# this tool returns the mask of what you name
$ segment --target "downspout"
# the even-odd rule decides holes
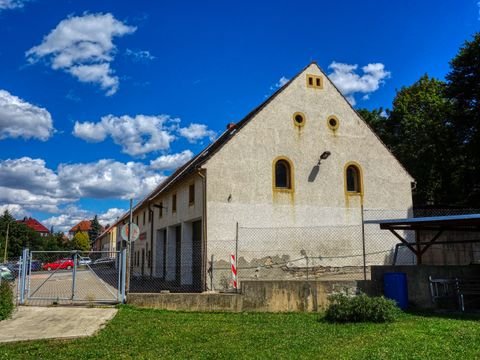
[[[207,219],[207,205],[206,198],[207,200],[206,194],[207,190],[206,183],[206,176],[203,174],[201,169],[198,169],[198,174],[202,179],[202,188],[203,186],[202,197],[203,206],[202,213],[202,266],[201,275],[202,291],[205,291],[207,288],[206,267],[207,261]]]
[[[149,212],[149,216],[151,216],[151,230],[150,249],[150,255],[147,254],[148,258],[148,260],[147,260],[150,265],[150,278],[152,278],[153,274],[153,249],[154,229],[154,212],[152,208],[152,204],[150,202],[148,205]]]

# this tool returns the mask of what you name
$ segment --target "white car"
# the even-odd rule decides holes
[[[92,262],[91,258],[89,257],[79,257],[78,264],[79,265],[90,265]]]

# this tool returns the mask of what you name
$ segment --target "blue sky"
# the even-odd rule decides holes
[[[0,209],[8,208],[17,216],[30,215],[59,230],[64,230],[79,220],[99,214],[104,223],[111,222],[127,208],[129,196],[141,197],[179,165],[201,149],[223,130],[228,122],[237,121],[312,60],[316,60],[356,107],[390,107],[396,90],[415,81],[425,73],[442,79],[448,71],[448,64],[465,40],[480,28],[480,6],[478,1],[343,1],[331,2],[309,1],[245,1],[236,3],[223,1],[131,1],[0,0]]]

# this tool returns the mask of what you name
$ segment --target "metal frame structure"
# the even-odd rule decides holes
[[[363,222],[366,224],[379,224],[381,230],[389,230],[401,243],[412,251],[416,256],[417,264],[422,264],[422,256],[433,244],[449,244],[472,243],[479,243],[480,239],[459,240],[449,241],[437,241],[442,234],[447,231],[459,231],[478,232],[480,235],[480,214],[471,214],[467,215],[458,215],[446,216],[426,217],[397,219],[375,220],[370,220]],[[421,231],[432,231],[436,235],[433,235],[430,241],[424,242],[418,242],[418,236],[415,237],[415,242],[410,242],[399,234],[398,231],[407,231],[405,230],[415,231],[416,234]]]

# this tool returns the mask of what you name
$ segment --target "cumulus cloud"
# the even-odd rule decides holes
[[[112,95],[118,90],[119,80],[111,67],[111,63],[114,59],[116,48],[113,42],[114,38],[130,34],[136,31],[136,27],[129,26],[114,18],[111,13],[85,14],[81,16],[72,16],[61,21],[43,40],[41,44],[33,47],[25,53],[31,64],[41,59],[46,59],[54,70],[63,70],[75,77],[82,82],[98,84],[108,95]]]
[[[10,9],[21,8],[30,0],[0,0],[0,11],[6,9]]]
[[[19,219],[29,215],[27,211],[21,206],[17,204],[2,204],[4,205],[0,205],[0,215],[3,215],[5,211],[7,211],[15,218]]]
[[[148,50],[134,50],[126,48],[128,49],[125,51],[125,55],[132,58],[134,62],[145,62],[150,61],[155,59],[155,55],[154,57]]]
[[[122,152],[126,153],[132,156],[143,156],[150,152],[169,149],[171,142],[176,138],[171,132],[176,126],[179,120],[171,118],[167,115],[150,116],[140,115],[133,117],[127,115],[118,117],[112,115],[108,115],[101,118],[100,122],[75,122],[73,135],[89,142],[99,142],[105,140],[107,136],[110,136],[116,144],[122,146]]]
[[[178,129],[179,134],[183,137],[187,139],[191,143],[195,143],[207,137],[211,141],[215,140],[216,134],[214,131],[208,129],[207,125],[203,124],[193,123],[187,127]]]
[[[179,136],[186,138],[191,143],[195,143],[205,138],[212,141],[216,138],[216,133],[208,128],[205,124],[192,123],[187,127],[180,127],[180,119],[171,117],[163,114],[164,115],[137,115],[132,117],[128,115],[120,116],[109,115],[102,117],[99,122],[76,122],[74,126],[73,135],[86,141],[91,142],[99,142],[104,141],[107,137],[111,137],[115,144],[120,145],[123,152],[132,156],[143,157],[149,152],[165,151],[169,149],[173,141]]]
[[[129,162],[125,163],[110,159],[105,159],[89,163],[61,164],[55,169],[48,168],[44,160],[25,157],[14,159],[0,160],[0,205],[14,204],[21,207],[25,211],[42,211],[52,213],[59,213],[63,207],[74,203],[82,198],[107,199],[120,199],[127,200],[131,198],[139,199],[144,197],[166,179],[165,171],[172,170],[181,165],[193,157],[193,153],[189,149],[177,154],[163,155],[147,164],[140,162]]]
[[[34,138],[45,141],[53,134],[53,122],[50,114],[46,109],[35,106],[4,90],[0,90],[0,139],[11,138],[22,138],[27,139]]]
[[[154,160],[150,161],[150,168],[161,171],[172,170],[177,168],[184,164],[188,161],[193,158],[193,154],[190,150],[186,150],[182,152],[175,154],[163,155]]]
[[[88,220],[92,219],[97,214],[100,224],[104,226],[113,224],[118,217],[124,214],[126,210],[117,208],[110,208],[105,213],[95,214],[93,212],[82,209],[75,206],[69,206],[62,210],[62,214],[58,216],[52,216],[42,221],[43,224],[49,228],[53,226],[55,231],[67,232],[74,226],[83,220]]]
[[[362,67],[363,74],[361,75],[357,74],[358,64],[349,64],[332,62],[328,67],[333,71],[328,75],[330,79],[346,97],[349,102],[353,105],[357,104],[354,95],[358,92],[368,99],[369,94],[378,90],[385,80],[390,77],[391,73],[385,70],[384,64],[380,63],[372,63]]]
[[[83,198],[83,197],[100,199],[111,198],[125,199],[142,197],[152,190],[157,185],[166,178],[165,176],[154,172],[142,163],[136,162],[123,163],[113,160],[106,159],[93,163],[60,165],[58,169],[58,177],[62,188],[69,194],[77,198]]]

